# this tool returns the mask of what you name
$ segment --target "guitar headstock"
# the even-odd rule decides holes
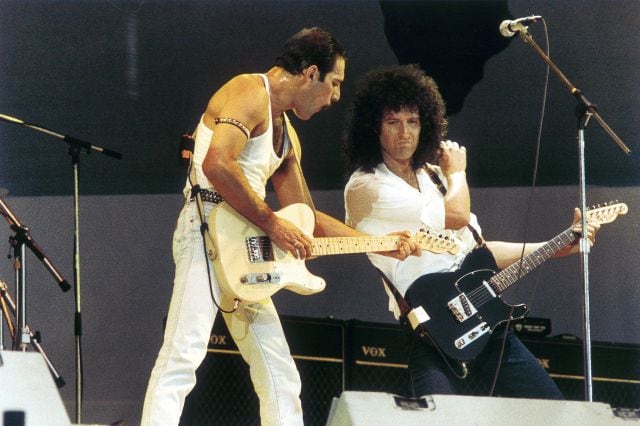
[[[435,253],[441,253],[448,252],[451,254],[457,254],[460,248],[456,242],[446,237],[439,235],[435,235],[428,231],[422,230],[417,232],[415,236],[416,242],[422,250],[426,250]]]
[[[611,223],[616,219],[618,215],[625,215],[628,211],[628,206],[623,203],[614,202],[610,202],[603,205],[598,205],[591,208],[587,211],[587,219],[589,222],[593,222],[601,224]]]

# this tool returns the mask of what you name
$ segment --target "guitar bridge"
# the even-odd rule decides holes
[[[450,301],[448,303],[448,308],[459,322],[463,322],[473,315],[477,312],[476,308],[470,302],[465,294],[460,294]]]
[[[265,236],[255,236],[253,237],[246,237],[245,242],[247,251],[248,261],[252,263],[271,261],[275,260],[272,245],[270,239]]]

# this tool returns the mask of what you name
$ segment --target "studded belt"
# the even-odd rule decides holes
[[[206,189],[201,188],[199,191],[202,201],[206,202],[210,202],[216,204],[223,203],[224,199],[220,194],[214,191]],[[192,188],[190,196],[190,200],[195,200],[196,196],[196,192]]]

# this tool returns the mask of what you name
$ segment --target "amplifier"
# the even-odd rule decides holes
[[[348,325],[346,382],[345,388],[352,391],[374,391],[385,392],[403,396],[410,396],[410,384],[407,366],[407,335],[403,328],[395,324],[383,324],[349,320]]]
[[[593,400],[608,403],[613,407],[630,408],[640,408],[640,346],[628,344],[618,344],[603,342],[593,342],[591,346],[591,356]],[[584,400],[585,391],[584,372],[584,355],[582,342],[575,338],[568,339],[559,337],[545,338],[520,338],[554,380],[567,399],[576,400]]]
[[[384,392],[400,396],[409,397],[413,396],[408,369],[408,346],[413,337],[412,332],[406,327],[396,324],[388,324],[365,322],[354,320],[348,321],[346,369],[346,379],[345,389],[352,391],[367,391]],[[472,377],[466,382],[467,388],[465,393],[469,395],[487,395],[489,386]]]
[[[345,389],[355,391],[372,391],[385,392],[403,396],[411,396],[411,391],[407,368],[407,335],[403,326],[392,324],[368,323],[352,320],[348,322],[348,345]],[[609,403],[612,407],[636,409],[640,407],[640,345],[623,344],[607,342],[592,342],[592,367],[593,401]],[[585,401],[584,390],[583,351],[582,344],[579,340],[559,337],[529,336],[520,335],[520,338],[554,380],[566,398],[570,400]],[[487,396],[489,384],[480,382],[472,377],[468,381],[468,395]]]

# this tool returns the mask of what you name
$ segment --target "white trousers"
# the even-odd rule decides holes
[[[173,254],[176,267],[176,272],[163,343],[151,374],[145,398],[141,422],[142,426],[178,425],[186,396],[194,388],[196,380],[195,371],[204,359],[217,309],[212,302],[207,271],[206,259],[203,251],[196,203],[188,203],[181,211],[173,239]],[[261,425],[303,425],[300,397],[301,384],[299,375],[289,350],[279,318],[272,301],[248,306],[241,305],[235,313],[222,315],[244,360],[249,364],[251,379],[260,403]],[[219,304],[221,298],[219,287],[212,272],[213,292]],[[206,215],[215,206],[205,202]]]

